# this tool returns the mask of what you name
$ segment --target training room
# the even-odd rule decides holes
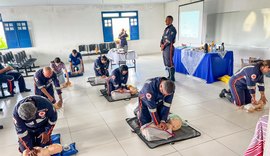
[[[270,131],[267,127],[268,123],[270,92],[270,0],[265,0],[0,0],[0,156],[150,156],[270,156]]]

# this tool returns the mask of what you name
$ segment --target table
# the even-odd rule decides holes
[[[185,74],[189,74],[203,79],[206,80],[206,83],[212,83],[220,80],[217,79],[225,75],[229,75],[229,76],[233,75],[233,51],[227,51],[222,53],[218,52],[213,52],[205,54],[206,53],[195,51],[195,50],[179,48],[175,48],[174,59],[173,57],[176,71],[177,72]],[[192,67],[188,67],[188,65],[193,65],[193,69]],[[181,56],[185,54],[185,57]]]
[[[129,68],[135,68],[135,72],[136,70],[136,65],[137,53],[133,50],[129,50],[126,52],[122,49],[112,48],[114,49],[109,50],[108,54],[106,55],[111,61],[110,60],[111,66],[112,68],[112,65],[117,65],[126,64],[127,61],[131,61],[133,65],[134,66],[129,66]]]

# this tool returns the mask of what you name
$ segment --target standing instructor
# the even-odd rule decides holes
[[[172,24],[173,20],[173,17],[171,16],[167,16],[165,22],[167,26],[165,29],[160,43],[161,51],[163,51],[163,59],[165,67],[169,74],[168,80],[169,79],[175,82],[175,76],[174,78],[175,73],[175,69],[173,61],[174,52],[174,48],[173,44],[175,43],[175,39],[177,32],[175,28]]]

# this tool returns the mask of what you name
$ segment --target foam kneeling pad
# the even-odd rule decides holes
[[[124,99],[131,98],[131,94],[129,93],[121,93],[116,91],[112,91],[111,94],[112,99],[115,100]]]
[[[53,134],[52,136],[51,134],[51,139],[53,144],[61,144],[60,141],[60,136],[61,138],[60,134]]]
[[[106,78],[99,77],[95,77],[94,82],[95,80],[95,84],[106,83]]]
[[[68,156],[78,153],[78,150],[76,148],[75,143],[71,143],[69,146],[65,146],[64,145],[63,150],[61,154],[63,156]]]

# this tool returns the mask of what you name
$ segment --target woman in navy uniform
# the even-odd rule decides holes
[[[230,90],[228,92],[225,88],[221,91],[220,96],[221,98],[226,97],[230,100],[229,101],[239,106],[245,105],[250,103],[255,104],[257,104],[256,95],[255,97],[256,90],[256,86],[257,84],[261,96],[260,100],[262,100],[265,104],[267,100],[264,91],[265,91],[264,82],[264,74],[266,74],[270,72],[270,60],[264,60],[266,61],[261,61],[253,65],[246,66],[241,69],[237,72],[230,78],[229,85]]]

